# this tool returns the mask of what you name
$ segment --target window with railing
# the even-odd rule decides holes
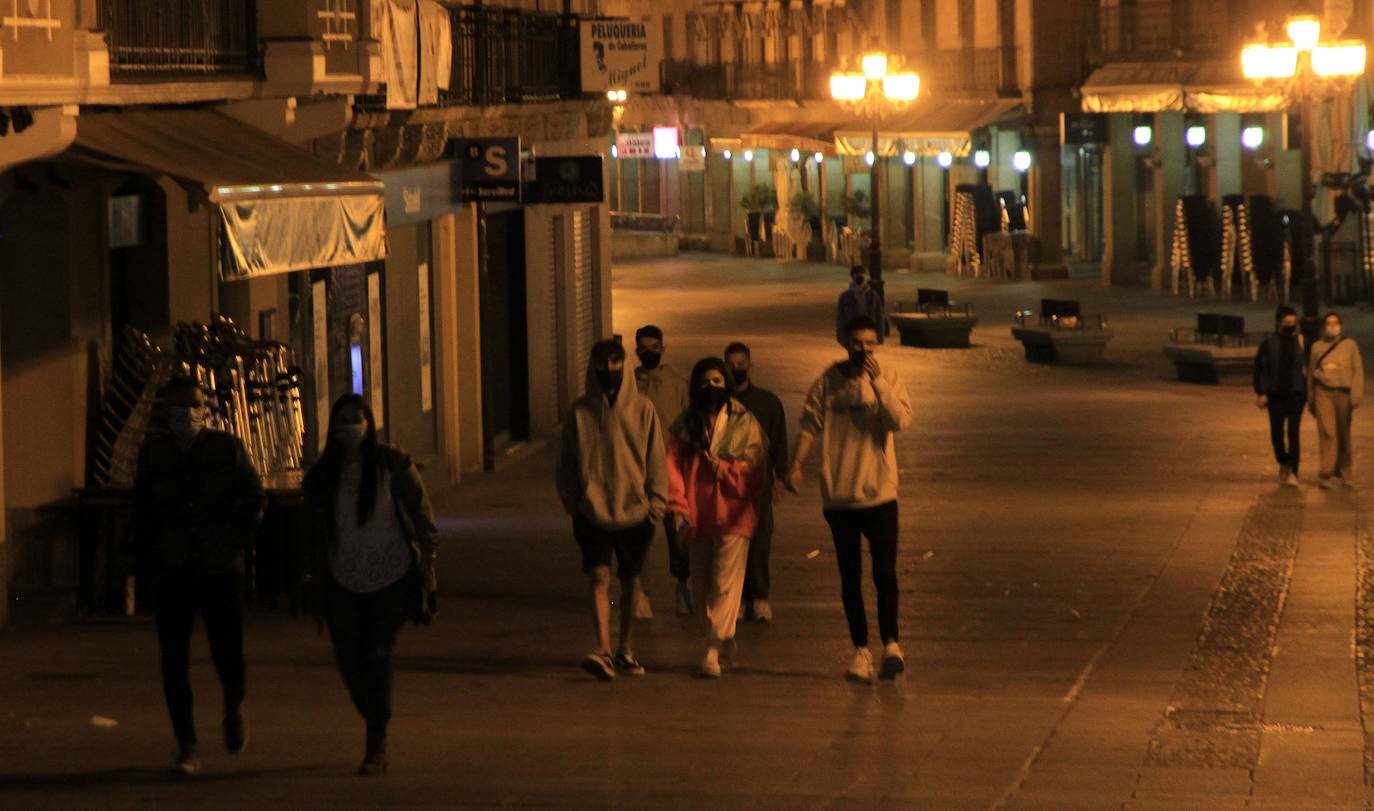
[[[254,72],[259,68],[255,0],[99,0],[99,24],[107,35],[111,73],[115,76],[150,76],[160,74],[201,75]]]
[[[1215,58],[1238,49],[1244,36],[1250,34],[1255,23],[1266,18],[1260,10],[1243,8],[1234,3],[1212,2],[1179,2],[1175,0],[1136,0],[1129,2],[1106,1],[1099,9],[1099,56],[1103,60],[1139,60],[1189,58]]]
[[[677,60],[665,60],[660,71],[664,93],[686,95],[706,99],[735,100],[799,100],[828,98],[828,77],[830,65],[810,60],[795,60],[774,64],[733,62],[709,64]]]
[[[575,16],[490,7],[456,6],[449,9],[453,42],[453,63],[450,87],[441,100],[444,104],[483,105],[568,98],[578,93],[578,39]]]

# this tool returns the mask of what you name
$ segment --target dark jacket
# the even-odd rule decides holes
[[[419,590],[415,598],[414,621],[428,623],[437,612],[436,596],[437,582],[435,563],[437,557],[438,531],[430,504],[417,468],[406,453],[394,447],[377,444],[377,468],[388,473],[398,521],[413,550]],[[335,501],[317,466],[310,470],[303,481],[304,501],[301,551],[303,558],[300,571],[307,575],[316,589],[332,581],[327,558],[337,539],[333,506]],[[317,593],[311,595],[316,618],[322,618],[322,601]]]
[[[748,388],[741,391],[732,391],[732,396],[746,407],[758,420],[769,442],[768,457],[767,481],[770,485],[774,479],[785,474],[789,466],[789,454],[786,419],[784,407],[781,401],[773,392],[758,387],[751,382]]]
[[[1256,353],[1253,376],[1254,389],[1257,395],[1271,395],[1283,393],[1306,394],[1306,358],[1301,336],[1287,337],[1272,332],[1264,340]],[[1292,341],[1291,361],[1287,368],[1282,368],[1281,353],[1283,341]]]
[[[262,483],[240,438],[223,431],[204,429],[184,452],[170,434],[150,437],[140,450],[135,479],[131,530],[132,560],[139,572],[156,580],[196,576],[240,565],[243,552],[264,509],[265,499]]]

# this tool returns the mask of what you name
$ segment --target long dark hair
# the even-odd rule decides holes
[[[709,430],[717,414],[705,414],[695,406],[695,392],[703,386],[708,371],[718,371],[726,381],[728,390],[730,376],[727,366],[722,359],[714,357],[700,359],[694,366],[689,379],[689,406],[683,417],[683,426],[687,433],[687,441],[691,449],[696,452],[708,452],[710,448]]]
[[[331,518],[336,514],[335,510],[345,451],[335,438],[334,433],[340,411],[350,405],[358,407],[367,422],[367,431],[360,450],[362,457],[362,469],[356,504],[357,526],[362,527],[373,513],[377,499],[377,455],[376,423],[373,411],[365,398],[355,393],[349,393],[338,398],[331,407],[328,423],[325,448],[306,476],[306,486],[313,492],[317,492],[327,500]]]

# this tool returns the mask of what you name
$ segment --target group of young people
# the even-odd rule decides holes
[[[842,600],[854,649],[845,677],[858,681],[896,677],[906,666],[899,643],[896,557],[898,533],[896,434],[909,424],[913,408],[896,369],[876,357],[882,327],[866,314],[850,318],[840,336],[848,356],[826,367],[807,393],[795,449],[788,453],[785,410],[777,396],[753,383],[751,349],[742,343],[730,343],[720,357],[700,358],[685,381],[663,362],[663,332],[649,325],[636,331],[634,385],[626,379],[627,351],[616,339],[598,342],[590,351],[586,394],[575,402],[565,420],[557,483],[588,578],[596,648],[583,659],[583,669],[602,681],[646,672],[633,651],[634,618],[645,615],[644,562],[661,523],[668,544],[670,573],[675,579],[678,612],[695,614],[705,648],[695,672],[716,679],[737,660],[735,630],[740,614],[771,622],[769,563],[773,500],[803,487],[803,464],[818,444],[821,458],[819,477],[824,516],[831,529],[841,581]],[[862,541],[869,539],[882,645],[879,666],[874,665],[862,592]],[[613,558],[621,594],[618,641],[612,650],[610,583]]]
[[[1352,412],[1361,403],[1364,391],[1364,374],[1361,354],[1355,341],[1345,334],[1341,317],[1332,311],[1323,318],[1322,333],[1308,351],[1299,330],[1298,314],[1291,306],[1277,308],[1274,332],[1266,337],[1256,353],[1252,375],[1257,407],[1269,411],[1272,447],[1279,467],[1279,485],[1299,487],[1300,431],[1303,412],[1310,412],[1317,421],[1320,452],[1319,487],[1329,489],[1338,482],[1346,487],[1354,487],[1351,430]]]

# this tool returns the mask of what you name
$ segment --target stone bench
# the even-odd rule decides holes
[[[1175,328],[1170,331],[1169,341],[1163,348],[1163,352],[1175,366],[1178,381],[1217,384],[1226,374],[1248,372],[1253,368],[1255,351],[1245,330],[1245,321],[1243,316],[1202,312],[1197,314],[1196,325],[1192,328]]]
[[[927,348],[969,348],[971,331],[976,325],[978,320],[967,305],[951,305],[947,290],[918,288],[916,305],[908,310],[908,305],[897,303],[897,313],[888,313],[888,319],[901,335],[901,345]]]
[[[1027,310],[1017,313],[1018,326],[1012,328],[1012,335],[1022,343],[1027,361],[1041,363],[1075,364],[1089,364],[1101,360],[1112,335],[1103,316],[1088,318],[1082,315],[1080,302],[1072,300],[1042,299],[1038,326],[1034,323],[1032,311]]]

